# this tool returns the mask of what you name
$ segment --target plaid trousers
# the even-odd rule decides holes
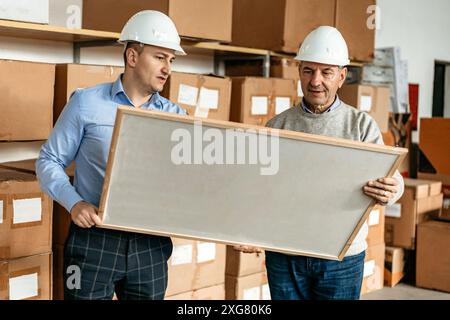
[[[167,262],[172,253],[173,246],[170,238],[97,228],[84,229],[77,226],[72,222],[69,235],[65,245],[64,258],[64,298],[70,300],[111,300],[115,292],[119,300],[160,300],[164,298],[168,280],[167,273]],[[74,270],[78,270],[80,279],[76,279]]]

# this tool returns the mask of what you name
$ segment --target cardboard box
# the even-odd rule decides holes
[[[185,73],[173,72],[167,82],[161,95],[185,109],[189,115],[204,118],[219,120],[228,121],[230,116],[231,80],[227,78]]]
[[[335,0],[317,0],[313,1],[305,0],[281,0],[277,1],[269,0],[241,0],[233,2],[233,31],[232,44],[239,46],[257,48],[290,53],[297,53],[300,45],[309,32],[322,25],[326,25],[333,26],[335,17]]]
[[[7,60],[0,60],[0,73],[9,77],[0,77],[0,94],[2,97],[2,114],[0,118],[0,141],[17,141],[46,140],[51,132],[53,125],[53,111],[52,106],[54,90],[55,72],[55,65],[51,64],[38,63]]]
[[[37,255],[11,260],[0,261],[0,300],[52,300],[52,255],[50,251],[49,253]]]
[[[450,175],[450,132],[450,119],[442,118],[433,118],[423,119],[422,117],[420,124],[420,133],[419,146],[421,150],[435,169],[435,173],[446,175]]]
[[[385,209],[381,206],[376,206],[371,212],[368,219],[368,234],[366,240],[368,246],[374,246],[379,244],[384,243],[384,236],[385,222],[384,213]]]
[[[19,1],[15,0],[2,0],[0,8],[0,19],[5,20],[11,20],[25,22],[45,24],[49,24],[49,0],[23,0]]]
[[[32,159],[30,160],[17,161],[0,163],[0,168],[2,168],[29,173],[35,175],[36,173],[36,159]],[[66,168],[65,173],[70,176],[68,177],[72,177],[74,176],[75,166],[75,162],[73,162],[70,166]],[[44,140],[43,143],[45,142]]]
[[[84,88],[94,86],[98,84],[112,82],[116,81],[120,75],[125,69],[121,67],[74,64],[58,64],[56,67],[56,77],[54,103],[54,123],[56,121],[74,91],[79,88]]]
[[[418,178],[421,179],[431,180],[436,181],[440,181],[442,184],[443,202],[443,206],[441,211],[438,215],[439,219],[446,220],[450,220],[450,175],[423,173],[419,172],[418,174]]]
[[[254,253],[250,254],[241,252],[234,249],[233,246],[227,246],[226,265],[225,273],[228,275],[235,276],[235,277],[244,276],[256,273],[260,273],[265,271],[265,253]]]
[[[368,62],[372,60],[374,56],[375,44],[375,32],[376,28],[374,15],[375,11],[376,0],[336,0],[336,13],[335,26],[342,34],[347,43],[349,51],[350,60]]]
[[[419,225],[418,228],[416,266],[416,285],[420,287],[450,292],[450,242],[450,222],[431,221]]]
[[[226,300],[270,300],[270,291],[267,278],[267,272],[262,272],[241,277],[237,277],[226,275],[225,286],[225,292]]]
[[[384,282],[384,275],[385,253],[385,245],[386,244],[382,243],[377,245],[368,247],[366,250],[366,254],[364,266],[363,280],[361,290],[361,295],[367,294],[367,293],[382,289]]]
[[[225,245],[213,243],[190,240],[176,238],[172,238],[174,247],[172,255],[168,263],[168,287],[165,293],[167,297],[182,293],[209,287],[224,283],[225,269],[226,249]]]
[[[4,169],[0,169],[0,260],[7,260],[49,252],[51,251],[52,237],[52,208],[53,202],[46,194],[42,192],[36,177],[30,174]]]
[[[83,28],[97,30],[116,32],[120,32],[128,20],[136,13],[143,10],[155,10],[160,11],[171,17],[175,24],[180,35],[185,37],[214,40],[225,42],[230,42],[232,33],[232,12],[233,0],[192,0],[188,1],[182,0],[130,0],[126,1],[120,0],[84,0],[83,9]],[[103,14],[108,11],[107,15]]]
[[[388,87],[362,85],[353,84],[349,85],[344,85],[338,92],[340,99],[346,103],[368,113],[377,123],[381,131],[385,132],[389,130],[389,122],[390,92]]]
[[[384,282],[385,286],[393,287],[400,282],[404,276],[405,256],[404,249],[400,248],[392,247],[386,247],[385,252],[385,261],[384,278]]]
[[[232,84],[231,114],[230,119],[231,121],[263,126],[276,115],[292,107],[297,97],[297,84],[294,80],[273,78],[239,77],[232,78]]]
[[[82,14],[83,0],[49,0],[49,25],[59,26],[71,29],[82,29]]]
[[[416,226],[420,223],[425,221],[437,215],[442,206],[443,195],[441,192],[441,182],[422,180],[411,179],[405,178],[405,190],[403,195],[396,204],[386,207],[385,241],[387,245],[409,249],[415,249],[416,230]]]
[[[224,284],[220,284],[215,286],[187,292],[171,296],[164,299],[166,300],[225,300],[225,288]]]

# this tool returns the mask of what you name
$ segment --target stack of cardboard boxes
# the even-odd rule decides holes
[[[363,277],[363,281],[361,289],[361,294],[363,295],[383,288],[384,278],[385,249],[384,234],[385,220],[384,207],[376,206],[371,212],[368,219],[368,234],[366,241],[368,246],[365,259]]]
[[[188,115],[203,118],[228,121],[230,116],[231,80],[228,78],[185,73],[173,72],[164,87],[162,94],[163,96],[186,110]]]
[[[250,254],[237,251],[231,246],[227,246],[226,268],[225,272],[226,274],[225,287],[227,300],[270,300],[270,293],[265,266],[265,257],[264,253],[254,253]]]
[[[417,234],[418,226],[423,223],[437,217],[441,209],[443,196],[441,192],[441,182],[424,180],[410,179],[405,178],[405,190],[403,195],[396,204],[386,207],[386,223],[385,242],[389,247],[386,252],[386,256],[388,257],[386,265],[387,285],[393,286],[400,281],[403,275],[408,282],[414,282],[416,261],[416,247],[419,241]]]
[[[177,238],[172,238],[173,246],[173,250],[172,255],[168,262],[168,275],[169,279],[166,294],[166,300],[191,300],[195,299],[216,300],[223,300],[225,297],[225,269],[226,247],[222,244]]]
[[[232,77],[232,84],[231,112],[230,119],[231,121],[260,126],[263,126],[272,118],[293,106],[297,97],[297,84],[294,80],[275,78],[243,77]]]
[[[35,176],[30,174],[6,169],[0,169],[0,300],[52,300],[52,204],[52,200],[40,190],[39,184]]]

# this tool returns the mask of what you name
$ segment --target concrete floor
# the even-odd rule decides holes
[[[383,289],[366,294],[361,297],[361,300],[450,300],[450,294],[443,292],[419,288],[403,283],[401,283],[392,288],[384,287]]]

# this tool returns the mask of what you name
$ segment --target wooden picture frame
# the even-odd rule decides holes
[[[125,107],[118,107],[117,115],[99,210],[99,215],[103,223],[99,227],[125,231],[202,240],[233,245],[253,245],[267,250],[337,260],[342,260],[361,227],[375,205],[375,201],[364,194],[362,188],[369,180],[392,175],[408,153],[405,149],[295,132],[222,121],[201,119],[153,111],[148,111]],[[254,163],[249,160],[242,164],[205,164],[205,159],[194,159],[201,128],[201,138],[209,136],[208,146],[216,145],[214,155],[218,154],[220,136],[246,137],[245,145],[235,145],[232,150],[238,153],[244,147],[250,149],[250,139],[257,139],[260,157],[264,139],[274,153],[277,140],[279,165],[276,174],[262,174],[264,162]],[[174,133],[178,130],[194,137],[191,146],[193,164],[181,164],[173,159],[175,147],[186,141],[174,140]],[[206,151],[204,140],[201,145],[204,156]],[[184,151],[177,154],[184,157],[189,152]],[[222,145],[227,153],[227,139]]]

